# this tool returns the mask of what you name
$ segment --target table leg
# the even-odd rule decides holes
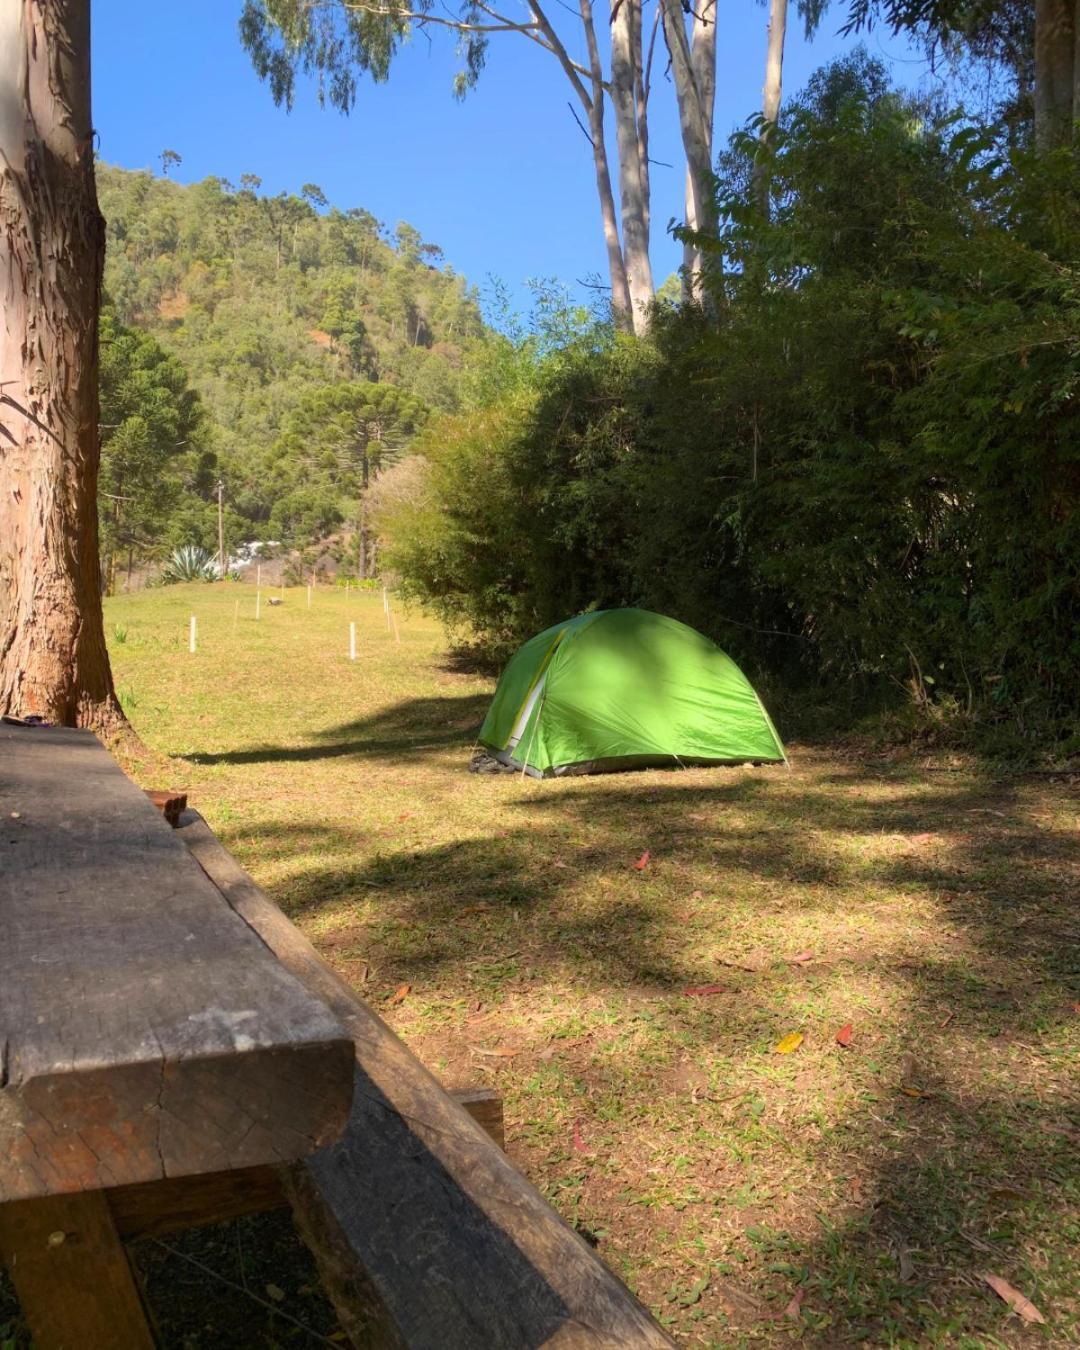
[[[133,1274],[103,1194],[97,1191],[9,1203],[0,1207],[0,1250],[38,1350],[153,1350],[154,1340]]]

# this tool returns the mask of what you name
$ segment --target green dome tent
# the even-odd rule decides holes
[[[536,776],[588,773],[653,766],[786,761],[783,746],[756,692],[734,662],[708,638],[676,620],[629,607],[580,615],[546,630],[522,645],[504,670],[478,740],[497,760]]]

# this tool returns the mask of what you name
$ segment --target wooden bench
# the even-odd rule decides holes
[[[596,1255],[511,1164],[477,1119],[498,1130],[489,1094],[457,1102],[333,972],[228,854],[196,812],[185,812],[175,833],[85,733],[32,731],[0,743],[0,938],[6,976],[0,990],[0,1038],[13,1046],[0,1093],[0,1153],[21,1156],[21,1166],[0,1166],[0,1247],[41,1350],[144,1346],[153,1343],[119,1239],[222,1219],[288,1203],[353,1345],[428,1350],[668,1346],[673,1342]],[[31,846],[29,821],[52,812],[56,847]],[[85,774],[97,824],[74,809]],[[198,1040],[166,1035],[166,1023],[207,1028]],[[30,1048],[43,1066],[51,1049],[52,1074],[27,1076]],[[102,1111],[122,1113],[131,1135],[101,1125]],[[242,1111],[260,1117],[246,1133],[235,1126]],[[34,868],[5,866],[21,847]],[[54,1168],[65,1178],[62,1189],[42,1183]],[[353,1083],[341,1086],[343,1042]],[[110,1053],[105,1067],[98,1042],[107,1028]],[[43,1096],[44,1077],[57,1087],[59,1099]],[[205,1067],[231,1064],[239,1079]],[[9,950],[19,954],[8,986]],[[160,1093],[148,1092],[153,1064]]]

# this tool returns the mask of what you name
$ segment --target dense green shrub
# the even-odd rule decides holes
[[[1080,437],[1075,407],[1080,365],[1080,235],[1076,159],[999,150],[993,131],[887,90],[881,70],[863,56],[823,71],[785,117],[767,159],[771,210],[764,216],[750,182],[760,143],[753,128],[734,137],[720,168],[715,315],[664,310],[645,344],[594,329],[539,362],[528,392],[428,428],[419,490],[381,521],[404,586],[498,655],[533,630],[587,607],[637,603],[681,617],[717,638],[763,682],[797,727],[797,712],[825,700],[842,722],[883,699],[904,700],[925,719],[970,722],[1023,748],[1048,740],[1077,748]]]

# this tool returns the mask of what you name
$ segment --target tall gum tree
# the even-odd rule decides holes
[[[104,248],[104,223],[98,209],[94,179],[90,86],[90,0],[0,0],[0,525],[0,711],[91,727],[111,738],[128,728],[114,693],[103,629],[96,501],[99,454],[98,317]]]
[[[1010,73],[1019,93],[1031,94],[1032,127],[1036,148],[1048,152],[1080,144],[1080,0],[848,0],[848,16],[842,34],[867,29],[880,18],[894,32],[908,32],[923,40],[931,49],[965,51],[997,71]]]
[[[649,253],[650,217],[648,110],[652,56],[661,10],[669,46],[677,26],[683,42],[672,53],[672,73],[690,166],[692,220],[707,227],[712,219],[712,119],[716,58],[715,0],[704,0],[705,9],[687,37],[682,0],[655,0],[651,23],[646,20],[644,0],[609,0],[606,14],[594,9],[592,0],[522,1],[521,10],[508,13],[500,0],[464,0],[457,8],[428,0],[245,0],[240,25],[241,39],[277,101],[290,104],[298,68],[318,76],[320,97],[347,112],[353,104],[358,77],[386,80],[397,48],[413,29],[446,28],[457,36],[464,63],[456,85],[459,95],[474,84],[483,66],[490,37],[511,32],[546,50],[562,70],[585,117],[578,119],[591,145],[616,323],[639,334],[646,333],[655,293]],[[615,155],[611,160],[605,138],[607,107],[613,114]],[[606,25],[609,41],[601,41],[600,25]]]

